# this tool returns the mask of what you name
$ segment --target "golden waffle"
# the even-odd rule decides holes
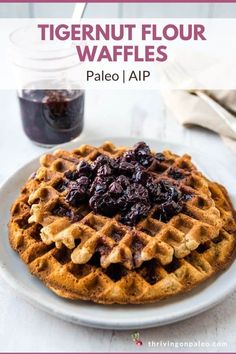
[[[58,151],[53,155],[45,155],[41,160],[42,167],[38,172],[36,177],[41,181],[40,187],[30,194],[29,201],[32,215],[28,221],[42,224],[41,237],[46,244],[56,243],[57,248],[63,244],[67,247],[74,250],[72,254],[73,263],[83,264],[88,262],[99,246],[104,248],[101,254],[101,265],[105,268],[114,263],[122,263],[129,269],[140,266],[142,262],[155,258],[163,265],[170,263],[174,257],[183,258],[199,245],[209,239],[217,236],[222,225],[222,219],[219,211],[215,206],[210,194],[207,181],[198,173],[187,155],[180,157],[174,155],[169,152],[165,152],[166,162],[162,162],[152,171],[156,179],[166,179],[177,183],[168,176],[168,171],[175,166],[184,171],[191,171],[190,175],[180,182],[182,187],[194,194],[193,200],[186,204],[186,214],[181,213],[172,218],[170,222],[164,223],[153,217],[155,213],[155,206],[147,218],[136,225],[136,237],[131,229],[118,222],[118,217],[110,218],[94,214],[85,206],[81,206],[79,221],[72,224],[69,218],[53,216],[51,211],[57,203],[66,204],[65,199],[66,192],[60,193],[54,188],[61,180],[64,170],[73,169],[78,161],[77,156],[93,161],[100,154],[116,157],[124,153],[124,148],[117,149],[110,142],[99,148],[83,146],[70,154],[63,151]],[[139,256],[134,255],[132,249],[134,244],[138,244],[142,249]],[[81,242],[75,249],[76,240]]]
[[[51,210],[58,203],[65,203],[65,192],[59,192],[56,187],[60,182],[65,171],[74,169],[80,159],[94,161],[99,154],[103,154],[114,157],[121,155],[127,148],[117,148],[108,142],[97,148],[85,145],[70,153],[58,149],[53,155],[46,155],[41,158],[41,166],[34,177],[27,182],[21,194],[12,207],[12,217],[9,225],[11,245],[29,266],[31,272],[44,281],[47,286],[61,296],[74,299],[86,299],[104,303],[139,303],[150,302],[186,291],[208,278],[220,269],[226,267],[233,258],[235,246],[235,224],[232,207],[226,192],[223,187],[209,181],[198,171],[187,155],[180,157],[168,151],[164,152],[165,160],[152,167],[151,173],[158,179],[165,179],[179,184],[182,189],[193,194],[192,199],[187,202],[183,211],[166,223],[162,222],[155,217],[155,206],[146,219],[140,221],[133,229],[119,222],[119,215],[112,218],[94,214],[84,204],[77,211],[77,221],[72,223],[69,218],[52,215]],[[177,181],[171,178],[169,172],[174,167],[186,174],[186,178]]]

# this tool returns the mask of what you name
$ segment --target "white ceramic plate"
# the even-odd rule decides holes
[[[234,262],[228,270],[200,286],[196,289],[187,294],[176,297],[154,304],[146,305],[124,306],[116,305],[109,306],[99,305],[88,302],[75,302],[63,299],[57,296],[45,287],[42,282],[30,275],[24,263],[20,260],[18,256],[10,247],[8,242],[7,227],[7,223],[9,219],[9,209],[11,204],[18,194],[21,187],[29,176],[38,166],[38,159],[35,159],[24,166],[20,169],[1,187],[0,194],[1,203],[0,208],[1,245],[0,250],[0,273],[13,289],[20,293],[27,301],[51,314],[72,322],[83,325],[93,327],[111,329],[133,329],[153,327],[175,322],[185,319],[200,313],[212,307],[221,301],[236,288],[236,262]],[[234,178],[230,174],[229,169],[213,160],[204,153],[195,151],[176,144],[172,144],[145,139],[154,150],[159,151],[168,148],[178,153],[182,153],[187,152],[192,155],[194,162],[198,165],[200,169],[210,177],[232,188]],[[114,144],[132,146],[138,139],[127,138],[113,138]],[[89,143],[95,145],[99,145],[103,140],[94,139],[81,142],[79,143]],[[78,142],[74,142],[62,145],[68,150],[78,146]],[[236,203],[236,199],[231,196]]]

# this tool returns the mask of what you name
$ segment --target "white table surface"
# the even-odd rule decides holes
[[[47,314],[33,307],[20,298],[4,281],[0,279],[0,351],[25,351],[88,352],[93,351],[104,352],[127,351],[141,352],[153,351],[157,352],[180,351],[209,351],[216,352],[236,350],[235,328],[236,324],[236,293],[232,294],[220,305],[200,315],[173,325],[139,331],[144,345],[140,348],[135,346],[131,339],[132,331],[114,331],[91,329],[71,324]],[[86,121],[83,137],[138,136],[140,140],[146,137],[178,142],[192,147],[204,149],[211,154],[224,162],[231,169],[232,173],[236,173],[236,157],[224,145],[218,136],[205,130],[198,128],[187,129],[179,126],[163,105],[159,93],[155,91],[89,91],[86,97]],[[43,153],[45,149],[33,145],[25,136],[21,128],[20,120],[15,92],[11,91],[0,91],[0,105],[1,109],[0,122],[0,160],[1,164],[0,175],[0,184],[20,166],[34,157]],[[152,347],[148,346],[148,341],[166,341],[179,342],[180,347]],[[181,342],[203,342],[204,347],[183,348]],[[225,342],[224,347],[216,347],[215,342]]]

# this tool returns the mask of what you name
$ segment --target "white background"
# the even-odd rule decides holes
[[[0,73],[1,78],[0,89],[14,89],[18,86],[25,88],[32,87],[32,83],[37,82],[37,88],[45,88],[45,80],[57,74],[57,80],[53,80],[55,88],[63,88],[65,81],[73,82],[73,87],[91,89],[164,89],[236,89],[236,44],[235,40],[236,26],[236,19],[217,19],[181,18],[177,19],[167,18],[158,19],[154,18],[150,19],[136,18],[120,18],[83,19],[80,24],[81,39],[76,41],[71,45],[72,30],[70,31],[71,25],[76,23],[76,20],[58,18],[54,19],[49,18],[19,19],[0,18],[0,39],[2,50]],[[132,42],[128,38],[126,29],[122,40],[104,39],[102,34],[99,40],[91,40],[81,34],[88,24],[93,27],[92,37],[95,38],[96,27],[101,25],[103,29],[107,26],[115,25],[116,35],[120,33],[120,28],[125,25],[136,25],[132,32]],[[46,31],[45,40],[41,40],[41,32],[36,26],[43,23],[58,28],[62,23],[68,26],[67,32],[71,34],[67,40],[58,40],[55,36],[52,42],[48,28]],[[92,61],[86,60],[82,64],[76,50],[76,45],[84,54],[84,48],[89,48],[90,54],[95,50],[95,55]],[[165,38],[165,29],[170,25],[174,26],[179,33],[174,41]],[[13,46],[9,40],[10,34],[17,29],[29,27],[27,31],[18,32],[17,38],[13,35]],[[144,51],[150,46],[154,52],[150,56],[152,61],[148,61]],[[203,37],[194,39],[200,25],[204,30]],[[181,26],[185,35],[190,32],[191,39],[187,41],[181,38]],[[142,41],[142,31],[144,24],[149,26],[145,39]],[[138,76],[145,71],[150,73],[149,77]],[[35,49],[44,53],[43,60],[34,60],[42,56]],[[63,61],[58,53],[55,60],[55,50],[61,54],[63,50]],[[158,47],[164,49],[165,58],[161,52],[157,52]],[[173,28],[167,31],[168,36],[173,36]],[[44,60],[49,57],[50,49],[54,60]],[[106,74],[110,75],[115,74],[117,78],[106,78]],[[108,58],[102,51],[106,48],[109,53]],[[94,73],[93,77],[88,78],[88,72]],[[161,40],[155,40],[156,35],[161,36]],[[127,48],[127,61],[124,59]],[[123,81],[123,71],[126,75]],[[69,66],[71,70],[64,70]],[[52,80],[49,80],[51,89]],[[41,80],[43,87],[39,86]],[[117,57],[115,49],[118,49]],[[102,58],[99,62],[100,53]],[[192,34],[188,28],[192,29]]]
[[[127,3],[99,4],[89,3],[86,9],[85,17],[157,17],[220,17],[222,18],[227,17],[236,17],[236,4],[224,3],[219,4],[217,3],[199,3],[177,4],[171,3],[167,4],[157,3]],[[0,3],[0,17],[70,17],[72,16],[74,4],[59,3],[57,4],[30,3],[19,4],[21,3],[8,4]]]
[[[163,347],[150,349],[147,345],[148,341],[206,341],[210,344],[214,341],[223,341],[229,343],[226,348],[216,348],[211,346],[208,351],[217,352],[228,351],[235,352],[236,348],[235,328],[236,324],[236,293],[227,298],[224,302],[215,308],[203,314],[182,322],[168,326],[140,331],[140,335],[144,344],[142,348],[135,347],[131,340],[132,331],[108,331],[85,328],[64,322],[34,308],[19,297],[0,279],[0,351],[71,351],[76,352],[89,351],[123,351],[146,352],[152,350],[156,352],[185,351],[190,350],[181,348],[172,349]],[[235,156],[225,147],[219,137],[214,134],[199,128],[186,129],[179,126],[169,112],[165,108],[157,91],[98,91],[89,91],[86,96],[86,115],[84,137],[137,136],[141,139],[147,137],[179,142],[192,147],[205,149],[212,155],[225,162],[232,173],[236,174]],[[21,129],[20,120],[15,92],[11,91],[0,91],[0,160],[1,164],[0,179],[0,184],[25,162],[46,151],[31,144],[24,135]],[[219,15],[236,15],[236,6],[224,4],[215,6],[205,4],[181,5],[151,5],[147,4],[103,5],[98,4],[89,7],[89,11],[94,12],[101,17],[105,17],[108,7],[112,17],[124,11],[130,12],[124,16],[153,16],[152,6],[157,9],[161,15],[171,16],[177,14],[176,7],[181,12],[178,16],[188,15],[198,16]],[[53,5],[47,4],[47,12],[45,5],[39,4],[33,6],[12,4],[12,10],[16,11],[16,15],[26,16],[25,11],[37,12],[37,18],[40,10],[43,16],[62,16],[61,10],[65,12],[71,10],[71,5]],[[0,14],[6,16],[11,5],[0,4]],[[197,351],[207,351],[203,348],[193,348]]]

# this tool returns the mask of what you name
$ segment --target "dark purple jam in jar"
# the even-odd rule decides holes
[[[70,141],[79,136],[83,129],[84,117],[84,91],[80,90],[68,90],[64,89],[56,90],[28,89],[22,91],[19,97],[21,117],[22,117],[23,128],[29,139],[38,144],[46,146],[50,146]]]

